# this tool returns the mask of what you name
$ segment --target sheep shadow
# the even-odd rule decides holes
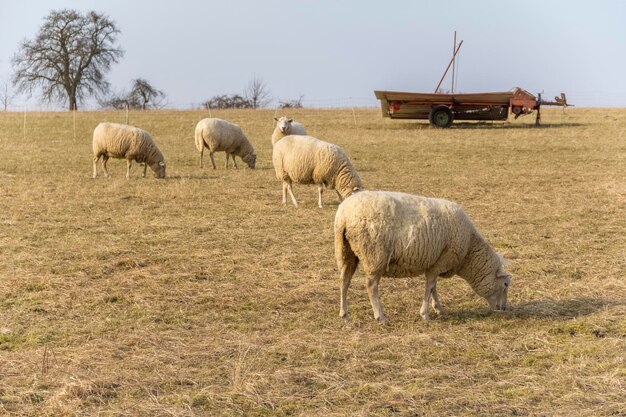
[[[520,304],[512,306],[511,311],[512,318],[529,318],[533,317],[540,318],[567,319],[571,319],[576,317],[587,316],[609,308],[626,306],[626,301],[620,300],[603,298],[575,297],[577,298],[558,300],[533,300]]]
[[[162,180],[169,181],[173,181],[185,179],[190,180],[204,180],[217,179],[221,178],[217,175],[210,175],[206,174],[204,175],[177,175],[167,176]]]
[[[491,311],[487,309],[475,310],[446,310],[440,320],[458,320],[463,321],[468,320],[485,319],[492,316],[505,320],[513,320],[529,318],[560,320],[569,320],[579,317],[587,316],[608,308],[619,307],[626,307],[626,302],[622,300],[618,300],[602,298],[576,297],[576,298],[561,300],[534,300],[519,304],[509,304],[509,310],[503,312]]]

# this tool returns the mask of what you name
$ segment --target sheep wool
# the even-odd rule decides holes
[[[341,298],[340,317],[347,318],[347,289],[359,263],[366,276],[368,292],[375,319],[385,321],[378,293],[378,283],[381,277],[408,277],[425,274],[427,279],[425,295],[420,313],[427,321],[429,302],[432,296],[433,307],[439,313],[442,307],[436,290],[436,281],[439,276],[450,277],[456,274],[465,279],[477,294],[485,298],[493,310],[505,310],[510,277],[503,269],[504,261],[477,230],[470,219],[460,206],[448,200],[429,198],[396,192],[374,191],[364,191],[356,194],[342,203],[337,210],[334,227],[335,237],[335,253],[341,281]]]
[[[102,157],[102,166],[105,176],[110,176],[106,166],[107,162],[110,157],[127,160],[127,171],[126,178],[130,178],[130,171],[132,160],[144,164],[143,177],[146,177],[146,171],[148,166],[153,170],[156,178],[164,178],[166,166],[163,155],[150,135],[145,131],[139,128],[127,125],[114,123],[101,123],[94,129],[92,147],[93,145],[93,178],[97,177],[97,162]]]
[[[291,187],[292,182],[303,184],[318,184],[318,207],[322,208],[322,193],[324,188],[335,189],[341,201],[362,188],[362,183],[360,177],[341,147],[309,136],[291,135],[283,138],[274,145],[273,152],[273,163],[277,178],[283,182],[283,204],[286,204],[286,195],[288,191],[294,204],[298,205]]]
[[[239,156],[250,168],[255,169],[256,155],[253,147],[239,126],[228,121],[216,118],[207,118],[198,122],[195,131],[195,144],[197,149],[200,153],[200,167],[204,168],[203,158],[204,148],[209,149],[209,154],[213,168],[216,169],[213,153],[222,151],[226,153],[226,162],[225,167],[228,168],[228,163],[229,157],[232,158],[234,167],[237,168],[235,156]]]
[[[279,119],[273,118],[277,122],[271,138],[272,144],[273,146],[278,141],[284,137],[290,135],[307,135],[307,132],[305,128],[301,123],[293,121],[285,116],[283,116]]]

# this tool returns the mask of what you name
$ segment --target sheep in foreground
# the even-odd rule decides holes
[[[340,317],[347,319],[348,311],[346,295],[353,275],[359,263],[366,276],[367,288],[375,319],[384,322],[385,318],[379,299],[378,284],[381,277],[410,277],[425,273],[427,279],[424,298],[420,313],[426,321],[429,317],[428,309],[431,297],[436,312],[440,313],[441,305],[436,289],[437,278],[458,275],[465,279],[477,294],[485,298],[493,310],[505,310],[507,306],[507,294],[511,276],[503,270],[504,261],[477,230],[470,219],[460,206],[448,200],[428,198],[403,193],[378,191],[364,191],[356,194],[342,203],[337,210],[334,227],[335,239],[335,252],[341,283]]]
[[[275,118],[274,119],[277,123],[272,135],[272,145],[275,145],[275,143],[284,137],[290,135],[307,135],[306,129],[301,123],[293,121],[293,119],[290,119],[284,116],[279,119]]]
[[[289,135],[278,141],[273,147],[273,163],[277,178],[283,181],[282,203],[286,205],[286,194],[288,190],[295,207],[298,204],[292,190],[292,182],[303,184],[317,184],[319,192],[318,207],[322,208],[322,193],[324,187],[335,190],[342,201],[353,193],[362,189],[362,183],[360,178],[343,149],[336,145],[309,136]]]
[[[163,155],[149,134],[145,131],[135,127],[122,124],[112,123],[101,123],[94,129],[93,138],[93,178],[97,177],[97,162],[102,157],[102,167],[106,177],[110,177],[106,165],[109,158],[125,158],[127,161],[127,170],[126,179],[130,178],[130,173],[131,165],[133,160],[144,165],[143,176],[145,178],[148,165],[154,172],[156,178],[164,178],[165,174],[166,166]]]
[[[198,122],[195,131],[195,142],[197,150],[200,152],[200,167],[204,168],[203,158],[204,148],[209,149],[209,154],[213,168],[216,169],[213,153],[223,151],[226,153],[226,162],[225,167],[228,168],[228,161],[230,156],[233,161],[234,168],[238,167],[234,156],[239,156],[250,168],[255,169],[256,155],[253,147],[239,126],[228,121],[216,118],[207,118]]]

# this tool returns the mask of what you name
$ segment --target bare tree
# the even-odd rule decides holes
[[[131,81],[131,92],[124,92],[114,93],[98,98],[99,105],[103,108],[123,109],[127,107],[131,109],[140,109],[145,110],[148,108],[162,108],[166,105],[165,98],[165,93],[153,87],[150,82],[144,79],[139,78]]]
[[[244,95],[245,99],[249,101],[251,105],[251,108],[256,109],[265,107],[271,100],[270,94],[264,81],[261,77],[254,75],[248,84],[244,91]]]
[[[2,105],[5,113],[8,109],[8,106],[16,95],[16,92],[12,90],[11,85],[10,87],[10,82],[5,79],[0,79],[0,105]]]
[[[43,99],[49,102],[54,101],[68,103],[70,110],[76,110],[78,102],[87,96],[107,93],[109,85],[104,76],[113,63],[117,63],[123,55],[123,50],[116,44],[117,36],[120,32],[114,22],[105,15],[91,11],[82,16],[79,11],[68,9],[50,11],[34,40],[24,40],[20,45],[20,52],[11,59],[15,72],[13,81],[19,92],[27,92],[31,94],[34,89],[41,87]]]
[[[142,110],[146,110],[148,103],[152,103],[152,107],[158,108],[160,107],[165,96],[164,92],[157,89],[152,86],[149,81],[141,78],[138,78],[132,81],[132,88],[129,94],[129,102],[138,102]]]

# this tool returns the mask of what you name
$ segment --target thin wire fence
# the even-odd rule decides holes
[[[348,108],[368,108],[379,107],[379,103],[376,98],[352,97],[345,98],[323,99],[303,99],[301,102],[303,108],[317,109]],[[67,108],[57,104],[33,103],[29,101],[20,101],[14,100],[7,107],[7,112],[68,112]],[[159,109],[164,110],[208,110],[204,103],[200,102],[176,102],[168,101]],[[110,111],[115,109],[103,107],[96,103],[87,102],[79,105],[79,111],[97,111],[101,110]],[[274,103],[262,108],[266,110],[280,109],[279,101],[275,99]]]
[[[609,92],[596,90],[576,90],[574,91],[565,91],[569,103],[579,107],[612,108],[621,108],[626,107],[626,91],[613,91]],[[379,107],[381,103],[372,95],[372,97],[352,97],[321,99],[314,98],[310,99],[304,97],[301,102],[303,108],[318,109],[349,108],[370,108]],[[8,102],[6,110],[10,112],[67,112],[67,108],[58,104],[37,103],[32,100],[26,100],[19,97]],[[162,109],[167,110],[208,110],[202,102],[183,102],[167,101]],[[104,108],[94,101],[79,104],[79,111],[114,110],[109,108]],[[551,100],[556,96],[560,96],[561,91],[553,90],[541,91],[544,100]],[[274,99],[272,103],[264,108],[272,110],[279,109],[280,99]],[[4,111],[4,107],[0,107],[0,112]],[[458,94],[465,91],[457,91]]]

